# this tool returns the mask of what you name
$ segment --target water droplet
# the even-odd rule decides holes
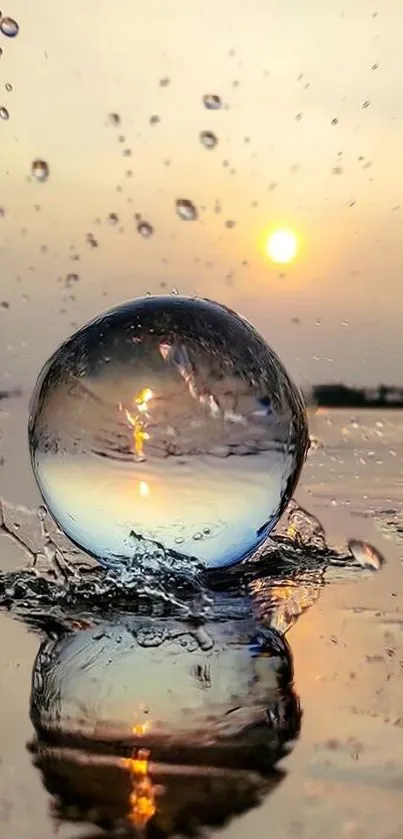
[[[228,229],[232,229],[236,226],[236,222],[233,220],[226,220],[225,223],[225,227]]]
[[[334,117],[331,121],[331,125],[334,126],[338,125],[339,121],[340,120],[336,117]]]
[[[218,145],[218,140],[216,136],[213,132],[207,131],[201,131],[199,137],[202,144],[205,148],[209,149],[213,149]]]
[[[6,83],[5,85],[5,89],[7,92],[11,92],[13,89],[12,85],[10,83]]]
[[[159,123],[160,121],[160,117],[157,115],[152,115],[150,118],[149,123],[150,121],[150,125],[155,125]]]
[[[29,428],[30,449],[34,472],[46,506],[57,523],[74,542],[104,563],[122,567],[134,558],[133,542],[148,539],[172,550],[181,536],[181,555],[199,560],[208,567],[229,565],[249,555],[266,539],[293,492],[309,443],[302,399],[274,352],[248,323],[221,305],[195,298],[166,295],[135,300],[111,310],[78,331],[59,348],[40,375],[31,402]],[[214,520],[214,539],[194,539]],[[213,455],[225,447],[229,455],[225,457]],[[148,489],[133,496],[134,486]]]
[[[366,109],[371,105],[370,100],[365,100],[362,104],[362,109]]]
[[[0,32],[7,37],[12,38],[17,36],[19,32],[19,26],[17,22],[13,19],[9,17],[3,17],[0,22]]]
[[[0,59],[3,54],[3,50],[0,46]]]
[[[183,220],[196,220],[198,217],[198,212],[196,207],[193,202],[187,199],[178,199],[176,202],[176,211],[179,217]]]
[[[149,222],[142,220],[137,224],[137,230],[140,235],[144,238],[148,238],[152,236],[154,230],[152,226]]]
[[[31,168],[31,173],[34,178],[37,182],[44,182],[48,179],[49,175],[49,167],[47,162],[41,159],[37,159],[32,162]]]
[[[214,94],[207,94],[203,96],[203,103],[205,107],[209,110],[217,110],[221,108],[222,104],[221,99],[218,95]]]
[[[385,560],[381,553],[373,546],[366,542],[358,540],[350,540],[348,543],[348,547],[355,560],[364,568],[378,572],[385,562]]]
[[[4,120],[8,120],[9,118],[9,113],[6,107],[2,106],[0,106],[0,119]]]
[[[371,70],[373,71],[377,70],[379,68],[379,64],[378,63],[374,63],[373,65],[372,63]]]
[[[65,287],[69,288],[73,285],[79,282],[79,275],[76,273],[68,273],[65,279]]]
[[[111,226],[115,226],[119,222],[119,218],[117,214],[113,212],[110,212],[108,216],[108,222]]]
[[[116,113],[110,113],[108,119],[111,124],[115,126],[119,126],[121,122],[120,114]]]
[[[169,77],[162,77],[159,82],[159,86],[165,88],[170,84],[170,80]]]

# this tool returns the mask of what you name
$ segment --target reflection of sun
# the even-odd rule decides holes
[[[278,229],[270,234],[266,243],[266,252],[273,262],[277,264],[287,264],[293,261],[297,255],[299,244],[296,234],[291,229]]]

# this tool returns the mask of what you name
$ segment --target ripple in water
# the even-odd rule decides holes
[[[252,554],[264,542],[292,496],[307,450],[308,440],[305,412],[301,397],[275,353],[247,322],[219,304],[199,299],[167,296],[134,300],[101,315],[62,344],[42,370],[30,404],[29,437],[33,468],[42,496],[56,522],[73,542],[107,566],[121,567],[136,563],[140,553],[146,562],[145,542],[157,543],[162,549],[209,568],[229,566]]]

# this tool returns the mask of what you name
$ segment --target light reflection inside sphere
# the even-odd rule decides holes
[[[292,494],[306,453],[308,437],[303,401],[279,359],[253,327],[229,309],[207,300],[165,296],[140,298],[108,311],[71,336],[53,355],[40,374],[30,403],[29,436],[32,464],[42,496],[54,519],[75,543],[107,565],[131,562],[141,541],[147,538],[213,568],[233,564],[251,554],[267,537]]]

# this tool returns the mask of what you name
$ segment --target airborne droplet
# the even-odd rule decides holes
[[[348,547],[355,560],[364,568],[378,572],[385,562],[384,558],[377,549],[368,543],[360,540],[350,540],[348,543]]]
[[[137,230],[140,235],[144,238],[148,238],[152,236],[154,230],[152,226],[149,222],[143,220],[139,221],[139,222],[137,226]]]
[[[202,144],[205,148],[210,149],[214,149],[218,143],[218,139],[214,133],[209,131],[201,131],[199,137]]]
[[[0,22],[0,32],[7,37],[12,38],[17,37],[19,30],[19,26],[17,22],[13,19],[9,17],[3,17]]]
[[[49,167],[47,162],[41,159],[37,159],[33,161],[31,168],[31,173],[35,180],[39,182],[44,182],[48,179],[49,175]]]
[[[203,103],[205,107],[209,110],[217,110],[221,108],[222,104],[221,99],[218,95],[214,94],[207,94],[203,96]]]
[[[198,217],[198,211],[193,202],[187,199],[178,199],[176,202],[176,211],[179,217],[183,220],[196,220]]]
[[[7,121],[9,118],[9,113],[6,107],[2,106],[0,108],[0,119]]]

